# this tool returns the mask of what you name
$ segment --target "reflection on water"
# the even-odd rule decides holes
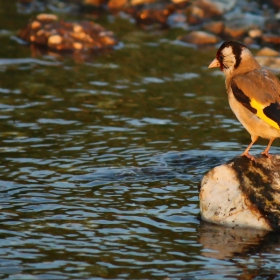
[[[9,34],[3,37],[0,64],[0,121],[1,125],[0,214],[0,271],[1,279],[97,279],[103,278],[152,279],[237,279],[255,279],[258,275],[270,277],[277,275],[278,265],[279,237],[271,233],[221,228],[203,223],[199,219],[198,185],[202,177],[209,169],[226,161],[243,151],[249,140],[249,136],[234,118],[227,104],[223,79],[220,75],[212,75],[206,68],[213,55],[212,51],[197,51],[161,38],[173,36],[177,31],[155,36],[135,29],[120,39],[125,43],[122,49],[90,58],[84,63],[79,63],[70,58],[59,58],[46,55],[33,57],[29,48],[9,39]],[[261,151],[266,143],[259,142],[254,148],[255,153]],[[16,20],[12,28],[18,29]]]

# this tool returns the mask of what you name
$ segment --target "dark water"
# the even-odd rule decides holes
[[[225,93],[223,76],[206,68],[215,54],[215,49],[197,50],[178,44],[173,40],[184,31],[175,29],[161,32],[142,31],[125,20],[116,19],[114,23],[103,19],[105,26],[116,32],[124,46],[115,51],[88,57],[62,57],[46,54],[42,55],[26,46],[18,44],[12,37],[31,15],[18,15],[13,2],[2,0],[0,4],[0,41],[0,121],[1,125],[0,200],[0,279],[252,279],[280,279],[279,266],[280,241],[277,234],[245,229],[229,229],[203,223],[199,218],[198,185],[204,174],[213,167],[222,163],[241,153],[250,141],[250,137],[235,119],[228,106]],[[260,141],[253,148],[254,153],[260,152],[267,143]],[[271,153],[280,152],[276,141]]]

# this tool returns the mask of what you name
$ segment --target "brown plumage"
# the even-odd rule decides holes
[[[230,106],[238,119],[250,134],[252,141],[242,155],[246,156],[251,159],[255,158],[249,154],[250,148],[257,140],[260,137],[269,139],[269,144],[262,154],[269,156],[269,150],[274,139],[280,137],[280,83],[276,76],[271,72],[261,67],[250,52],[247,47],[237,42],[230,41],[222,44],[217,53],[216,57],[209,66],[209,68],[218,67],[224,72],[226,79],[226,87]]]

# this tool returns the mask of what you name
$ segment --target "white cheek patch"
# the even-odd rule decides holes
[[[233,72],[235,63],[236,63],[236,59],[231,46],[227,46],[229,47],[224,48],[222,52],[223,56],[224,56],[223,61],[223,63],[225,66],[224,72],[228,74],[231,74],[229,73]]]
[[[233,50],[231,46],[229,46],[225,48],[222,50],[222,52],[224,56],[228,56],[233,54]]]

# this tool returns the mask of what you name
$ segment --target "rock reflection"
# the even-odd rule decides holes
[[[264,241],[265,237],[269,232],[264,230],[254,230],[247,228],[234,228],[215,225],[210,224],[202,221],[199,231],[199,241],[203,246],[205,250],[202,253],[204,256],[219,259],[224,259],[233,257],[237,255],[247,254],[250,249],[258,246]]]
[[[202,255],[207,258],[224,261],[232,263],[239,272],[239,279],[264,279],[255,277],[270,277],[265,279],[276,279],[279,270],[275,264],[270,261],[271,257],[275,259],[279,253],[280,247],[280,239],[277,233],[268,231],[245,228],[233,228],[210,224],[202,221],[199,230],[198,229],[199,237],[198,241],[203,246]],[[233,276],[228,270],[228,277]],[[216,270],[215,273],[219,274]]]

